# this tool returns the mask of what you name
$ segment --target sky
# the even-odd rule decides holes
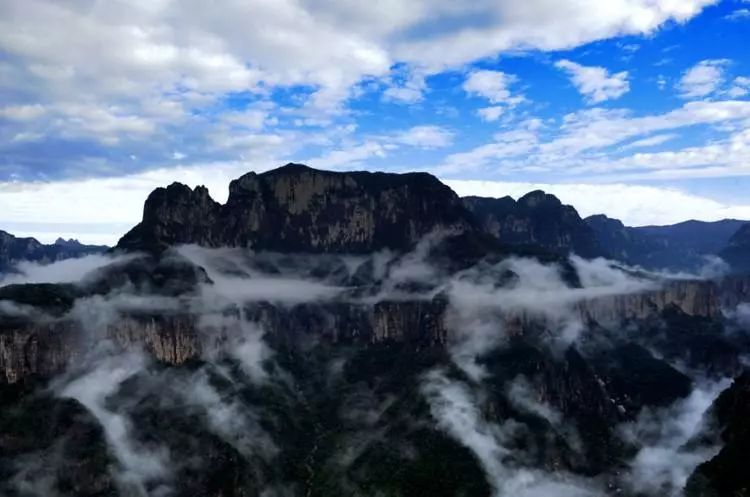
[[[688,219],[750,218],[750,4],[749,0],[472,0],[372,0],[125,0],[3,0],[0,4],[0,229],[48,242],[60,236],[92,243],[113,243],[141,218],[143,201],[152,189],[177,181],[193,186],[205,184],[216,201],[226,201],[229,180],[251,170],[261,172],[292,161],[332,170],[428,171],[463,195],[515,196],[540,188],[575,206],[583,216],[602,212],[629,225],[668,224]]]

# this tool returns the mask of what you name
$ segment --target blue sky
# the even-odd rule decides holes
[[[293,160],[332,170],[432,171],[462,194],[517,196],[535,187],[552,191],[585,215],[603,212],[632,224],[669,223],[690,218],[750,217],[750,52],[750,2],[735,0],[570,0],[478,0],[466,6],[447,0],[384,0],[364,3],[353,0],[251,0],[208,3],[195,0],[94,1],[8,0],[0,5],[0,228],[49,240],[60,234],[110,244],[140,217],[142,203],[151,188],[174,181],[207,185],[216,200],[225,200],[228,181],[249,170],[263,171]]]

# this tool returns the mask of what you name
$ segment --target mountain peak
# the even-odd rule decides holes
[[[154,191],[147,199],[142,222],[121,239],[118,246],[130,250],[159,251],[173,244],[192,243],[209,246],[239,246],[259,249],[307,252],[359,252],[383,249],[408,249],[427,233],[437,230],[461,231],[472,227],[472,218],[453,191],[433,176],[426,173],[393,174],[389,173],[323,171],[300,164],[290,163],[282,167],[261,173],[250,172],[230,182],[228,201],[224,206],[214,202],[202,186],[193,190],[178,183]]]
[[[541,190],[535,190],[526,194],[519,198],[518,203],[526,206],[532,208],[544,203],[557,206],[562,206],[562,202],[555,196],[547,193]]]
[[[556,197],[539,190],[527,193],[516,201],[509,197],[499,198],[467,197],[463,199],[465,205],[474,215],[484,231],[500,239],[501,242],[512,245],[538,245],[553,252],[563,254],[573,252],[585,257],[592,257],[604,255],[592,230],[581,218],[572,206],[565,205]]]

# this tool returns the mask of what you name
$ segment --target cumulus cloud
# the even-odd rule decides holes
[[[480,108],[477,112],[480,117],[484,120],[489,122],[493,122],[499,120],[501,116],[505,113],[505,107],[501,106],[492,106],[488,107]]]
[[[612,74],[604,67],[590,66],[586,66],[567,60],[562,60],[555,63],[556,67],[565,71],[569,74],[572,82],[581,94],[587,99],[589,103],[599,103],[608,100],[616,99],[628,92],[630,88],[628,78],[628,72],[624,71]]]
[[[287,0],[270,4],[262,1],[224,2],[209,7],[199,2],[110,3],[92,8],[85,4],[37,0],[30,4],[20,1],[4,2],[0,11],[0,49],[4,55],[4,82],[18,101],[10,102],[0,116],[16,123],[2,132],[9,142],[56,140],[98,142],[101,147],[85,154],[106,169],[113,149],[128,154],[135,149],[147,154],[150,162],[167,157],[175,147],[221,131],[221,119],[212,119],[216,104],[228,95],[244,93],[266,99],[277,89],[302,89],[295,100],[274,116],[281,119],[292,114],[306,121],[324,123],[349,112],[345,103],[371,81],[387,81],[384,99],[413,103],[423,98],[426,77],[511,50],[561,50],[616,36],[650,34],[669,21],[686,22],[715,0],[691,0],[686,2],[623,0],[617,8],[600,9],[594,0],[564,3],[535,0],[520,6],[513,2],[480,2],[460,8],[445,0],[393,1],[369,8],[347,2]],[[79,156],[68,156],[55,161],[74,169]],[[30,157],[15,166],[31,174]],[[28,34],[46,32],[44,43]]]
[[[741,77],[743,76],[734,78],[731,87],[727,91],[727,95],[731,98],[738,98],[743,97],[749,93],[750,93],[750,77]]]
[[[487,99],[492,103],[508,103],[513,101],[509,87],[511,85],[517,81],[516,77],[500,71],[478,70],[469,73],[462,87],[467,93],[476,95]]]
[[[712,60],[703,60],[685,72],[678,83],[676,88],[680,91],[682,98],[688,98],[705,97],[717,91],[724,80],[724,70],[729,61],[722,59],[716,59]]]
[[[434,148],[441,148],[452,144],[453,138],[453,134],[449,131],[441,127],[432,125],[427,125],[423,126],[416,126],[396,135],[396,141],[405,145],[427,149]]]

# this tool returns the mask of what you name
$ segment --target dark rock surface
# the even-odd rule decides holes
[[[575,253],[583,257],[595,257],[606,255],[593,231],[580,217],[572,206],[562,204],[555,196],[539,191],[534,191],[523,196],[516,201],[509,197],[499,198],[463,197],[464,205],[474,214],[481,229],[510,245],[537,245],[558,254]]]
[[[455,193],[432,176],[424,173],[396,174],[362,172],[339,173],[318,170],[297,164],[289,164],[278,169],[259,174],[249,173],[231,182],[228,201],[224,206],[214,202],[204,187],[193,190],[178,183],[153,192],[146,201],[142,222],[120,240],[118,249],[158,251],[172,245],[192,243],[210,247],[224,246],[295,252],[368,252],[387,248],[401,250],[409,249],[426,234],[438,230],[459,231],[472,228],[472,220]]]
[[[722,449],[713,459],[699,466],[689,481],[686,491],[688,497],[742,497],[750,495],[750,472],[748,472],[748,454],[750,454],[750,398],[750,372],[746,372],[735,379],[730,388],[721,394],[712,407],[712,413],[721,431]]]
[[[586,223],[596,232],[596,237],[610,257],[628,264],[640,266],[649,269],[667,269],[675,271],[697,271],[707,264],[707,256],[719,256],[727,258],[723,250],[730,243],[730,239],[735,232],[745,222],[731,219],[714,222],[688,221],[672,225],[660,226],[628,227],[618,220],[602,215],[596,215],[585,218]]]
[[[726,247],[720,254],[736,271],[744,273],[750,273],[750,223],[745,223],[733,234]]]

